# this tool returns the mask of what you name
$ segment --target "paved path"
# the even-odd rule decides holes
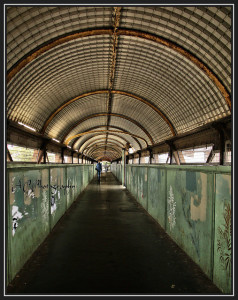
[[[27,294],[94,294],[98,295],[105,294],[147,295],[152,294],[214,294],[221,293],[201,271],[169,237],[163,230],[136,202],[126,189],[122,187],[111,173],[103,174],[100,186],[95,179],[79,197],[59,222],[49,236],[25,266],[8,289],[8,293]]]

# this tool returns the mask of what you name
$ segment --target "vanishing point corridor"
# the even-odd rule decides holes
[[[154,221],[117,180],[111,172],[102,174],[101,184],[97,183],[96,176],[61,219],[47,238],[8,287],[8,293],[29,294],[129,294],[178,294],[209,293],[216,294],[221,292],[177,245],[173,242],[160,226]]]

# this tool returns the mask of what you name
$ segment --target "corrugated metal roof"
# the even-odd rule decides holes
[[[83,142],[88,147],[102,135],[96,133],[89,133],[81,136],[77,135],[99,128],[106,130],[103,135],[109,143],[110,137],[126,144],[126,140],[137,150],[166,140],[174,135],[184,133],[231,114],[231,41],[232,7],[221,6],[138,6],[117,8],[106,6],[95,7],[91,6],[29,6],[11,5],[6,9],[7,23],[7,119],[17,122],[21,122],[32,127],[50,137],[69,142],[75,149],[84,150]],[[113,136],[115,130],[122,132]],[[121,140],[118,136],[126,138]]]

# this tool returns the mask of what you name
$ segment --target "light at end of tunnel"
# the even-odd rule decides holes
[[[23,122],[19,122],[17,123],[33,131],[35,131],[37,130],[29,126],[22,123]]]

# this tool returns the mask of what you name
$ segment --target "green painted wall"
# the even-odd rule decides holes
[[[138,185],[137,194],[137,198],[140,204],[147,210],[148,210],[147,196],[148,192],[148,168],[146,167],[142,168],[140,168],[136,169],[137,176],[138,180],[138,182],[137,187]]]
[[[213,275],[214,281],[217,285],[221,287],[223,291],[228,292],[231,285],[231,266],[232,254],[231,249],[232,245],[231,236],[231,218],[232,213],[231,206],[231,176],[224,174],[216,174],[215,177],[215,223],[214,246],[214,271]]]
[[[201,268],[208,277],[225,293],[231,293],[231,226],[231,167],[219,166],[189,166],[159,165],[127,165],[127,188],[138,201],[148,212],[165,230],[171,237]],[[116,176],[118,165],[114,165],[113,171]]]
[[[6,212],[7,225],[7,284],[12,280],[21,268],[47,236],[50,231],[81,192],[87,185],[96,173],[94,165],[29,165],[20,164],[16,165],[7,166],[7,196],[7,214]]]
[[[211,279],[212,269],[211,259],[213,243],[212,238],[212,226],[213,198],[213,175],[201,172],[177,170],[167,170],[167,214],[166,231],[180,247],[184,249],[187,254],[197,263]]]
[[[166,196],[166,173],[164,169],[154,168],[149,167],[148,170],[148,211],[151,216],[165,229],[165,224],[166,200],[165,202]]]
[[[122,182],[122,166],[121,164],[117,164],[113,163],[112,165],[111,163],[111,172],[117,177],[121,184]]]
[[[52,229],[65,212],[67,208],[67,193],[69,189],[68,187],[69,183],[68,184],[69,179],[66,176],[67,169],[62,167],[61,168],[57,167],[53,167],[55,168],[50,168],[50,199],[51,203],[50,208],[50,219],[51,229]]]

